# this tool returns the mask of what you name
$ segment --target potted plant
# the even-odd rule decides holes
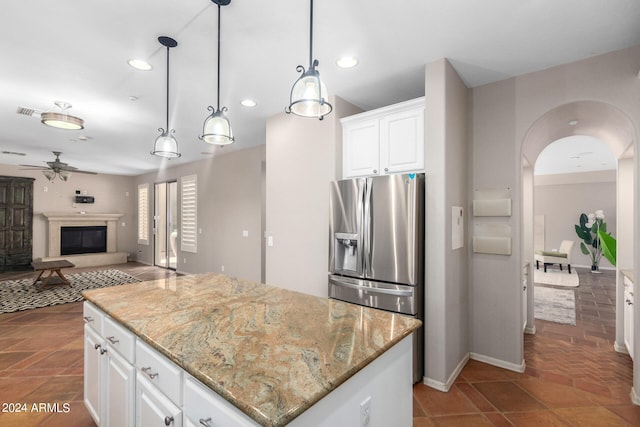
[[[588,214],[582,213],[579,220],[580,224],[575,224],[575,230],[579,238],[582,239],[580,246],[582,253],[591,257],[591,271],[595,273],[599,271],[599,264],[603,254],[606,259],[610,261],[612,265],[616,265],[616,241],[607,231],[607,227],[604,214],[602,210],[597,210],[593,213]]]

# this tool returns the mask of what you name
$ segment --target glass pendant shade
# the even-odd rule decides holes
[[[50,181],[53,182],[55,178],[56,173],[52,170],[43,170],[42,172],[45,177]]]
[[[296,115],[304,117],[316,117],[321,119],[332,111],[332,105],[327,102],[328,96],[326,87],[320,78],[319,72],[314,68],[318,61],[314,61],[314,63],[309,70],[303,72],[299,79],[295,83],[292,88],[290,98],[290,105],[287,111]]]
[[[224,113],[228,109],[224,106],[221,110],[217,110],[211,106],[207,107],[212,112],[205,120],[203,127],[203,133],[200,139],[210,144],[217,145],[228,145],[234,142],[234,139],[230,123]]]
[[[161,128],[160,130],[161,134],[156,139],[154,145],[154,149],[151,154],[162,157],[169,158],[176,158],[181,156],[178,150],[178,144],[177,140],[173,137],[172,132],[173,134],[174,130],[166,131]]]
[[[71,172],[66,170],[55,170],[49,169],[47,170],[43,170],[42,172],[45,177],[51,182],[53,182],[54,181],[56,176],[58,176],[60,180],[64,181],[66,182],[69,178],[71,176]]]

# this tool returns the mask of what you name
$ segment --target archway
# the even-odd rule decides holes
[[[634,229],[636,221],[634,217],[635,195],[633,191],[635,179],[635,139],[636,131],[633,123],[625,113],[610,104],[596,101],[576,101],[556,107],[539,117],[528,130],[522,142],[522,181],[523,207],[522,265],[532,265],[534,249],[533,237],[534,233],[533,167],[542,150],[556,140],[575,135],[582,135],[594,137],[605,143],[618,161],[616,211],[627,213],[618,219],[615,235],[618,239],[618,258],[616,278],[616,324],[615,347],[616,351],[625,351],[623,306],[624,286],[620,271],[624,269],[634,270],[634,233],[629,231]],[[535,333],[532,276],[529,268],[529,284],[526,294],[526,311],[525,332]],[[636,368],[634,378],[640,374]]]

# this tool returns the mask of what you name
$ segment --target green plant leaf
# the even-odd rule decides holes
[[[582,213],[579,220],[580,222],[580,227],[584,229],[586,228],[586,224],[588,221],[588,217],[586,214]]]
[[[586,246],[582,241],[580,244],[580,246],[582,253],[586,255],[590,255],[590,253]]]
[[[601,244],[602,252],[605,257],[612,265],[616,266],[617,254],[617,244],[616,239],[609,234],[606,233],[601,229],[598,234]]]
[[[591,237],[589,231],[587,230],[582,229],[580,226],[576,225],[575,224],[575,229],[576,233],[580,239],[584,240],[588,239],[591,240]]]
[[[605,233],[606,233],[607,229],[606,230],[607,226],[606,228],[606,222],[604,222],[600,225],[600,229],[599,227],[598,233],[602,232]]]

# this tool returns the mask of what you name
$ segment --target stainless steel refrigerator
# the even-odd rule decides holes
[[[330,185],[329,297],[352,303],[409,315],[424,320],[423,310],[424,300],[424,174],[398,174],[334,181]],[[414,333],[414,383],[422,379],[424,360],[423,338],[424,332],[421,328]]]

